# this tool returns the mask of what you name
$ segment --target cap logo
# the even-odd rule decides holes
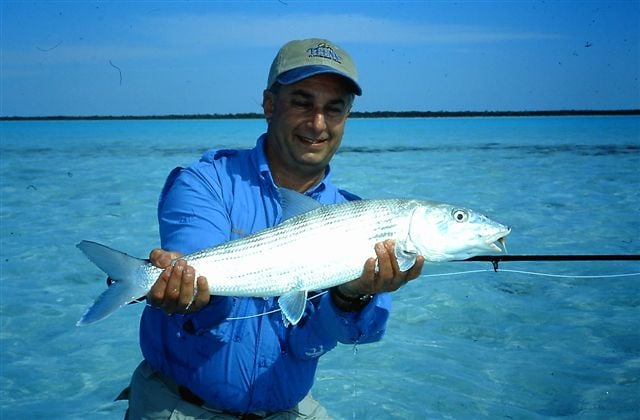
[[[329,59],[334,61],[341,65],[342,59],[338,54],[334,52],[333,48],[327,43],[320,43],[315,47],[307,49],[308,57],[312,58],[317,57]]]

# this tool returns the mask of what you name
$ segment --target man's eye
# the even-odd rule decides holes
[[[308,109],[310,106],[309,102],[299,101],[294,100],[293,102],[292,100],[292,106],[296,108],[303,109]]]
[[[339,107],[330,107],[332,108],[328,108],[327,113],[330,115],[334,116],[338,116],[342,115],[343,111],[343,109]]]

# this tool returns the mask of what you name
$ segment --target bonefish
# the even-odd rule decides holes
[[[196,272],[196,276],[206,276],[211,295],[257,297],[277,297],[285,324],[297,324],[305,311],[307,292],[325,289],[353,280],[361,274],[364,262],[371,257],[375,257],[374,244],[388,238],[396,241],[396,255],[400,269],[404,271],[413,265],[418,255],[423,255],[426,261],[439,262],[464,259],[487,252],[501,252],[505,237],[511,229],[472,210],[444,203],[403,199],[362,200],[324,206],[309,197],[290,190],[280,189],[281,203],[285,220],[277,226],[182,257]],[[86,325],[103,319],[124,305],[146,294],[162,271],[147,260],[135,258],[95,242],[83,241],[76,246],[114,281],[100,296],[78,321],[78,325]]]

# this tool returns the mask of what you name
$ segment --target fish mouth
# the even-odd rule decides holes
[[[487,240],[487,244],[489,248],[493,251],[501,253],[504,252],[505,254],[507,253],[506,240],[506,236],[511,232],[511,228],[507,228],[507,230],[499,233],[493,236]]]

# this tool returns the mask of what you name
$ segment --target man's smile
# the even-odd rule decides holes
[[[296,135],[296,138],[303,143],[307,144],[308,145],[318,145],[326,142],[329,139],[323,138],[314,138],[298,135]]]

